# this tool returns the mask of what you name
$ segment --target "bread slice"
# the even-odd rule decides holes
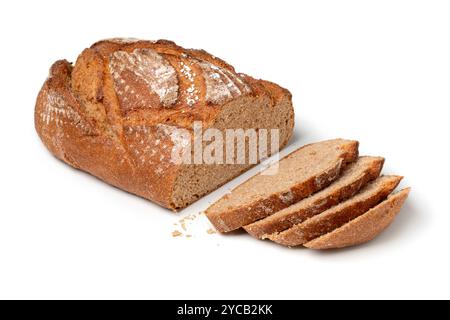
[[[207,209],[206,215],[219,232],[227,232],[232,231],[266,217],[297,202],[326,187],[339,177],[340,173],[347,164],[356,160],[358,155],[358,141],[335,139],[308,145],[301,148],[279,161],[277,173],[270,175],[265,171],[249,179]],[[266,170],[273,170],[272,167]]]
[[[388,199],[378,205],[360,216],[339,228],[331,232],[304,244],[305,247],[318,250],[341,248],[361,244],[372,240],[388,227],[392,222],[400,211],[410,192],[410,187],[388,197]]]
[[[336,229],[366,212],[373,207],[377,205],[387,197],[397,186],[403,177],[397,176],[382,176],[365,187],[362,191],[352,198],[330,209],[278,234],[272,235],[268,238],[280,244],[291,247],[301,245]]]
[[[380,174],[385,158],[364,156],[360,158],[345,169],[341,177],[334,182],[327,188],[293,205],[270,216],[246,226],[244,228],[248,233],[257,238],[263,239],[274,233],[280,232],[304,221],[309,218],[322,212],[350,198],[369,182],[377,178]]]

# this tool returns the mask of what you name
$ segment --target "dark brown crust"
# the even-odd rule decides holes
[[[204,102],[204,92],[200,92],[201,100],[194,108],[181,102],[170,108],[158,106],[142,110],[122,108],[119,103],[108,68],[110,54],[118,50],[130,52],[138,48],[150,48],[163,55],[170,55],[169,62],[180,60],[184,54],[195,56],[227,69],[231,73],[237,75],[231,66],[203,51],[186,50],[171,42],[162,40],[157,42],[141,41],[130,43],[121,43],[107,40],[98,42],[81,54],[74,68],[66,60],[58,61],[51,68],[49,77],[44,84],[37,98],[35,112],[35,127],[41,139],[52,154],[74,167],[85,171],[114,186],[153,201],[164,207],[174,210],[172,199],[173,187],[181,167],[169,161],[170,153],[173,143],[170,136],[161,131],[159,125],[164,124],[182,128],[191,128],[193,121],[203,121],[203,128],[212,127],[227,104],[212,104]],[[274,102],[273,107],[277,107],[276,102],[287,99],[291,102],[291,95],[287,90],[270,83],[245,76],[246,83],[252,91],[247,94],[256,97],[264,96]],[[139,147],[142,129],[155,151],[149,161],[141,162],[139,156],[146,146]],[[204,86],[204,79],[197,75],[195,82],[199,87]],[[136,145],[132,151],[130,145]]]
[[[58,61],[52,68],[49,78],[44,85],[38,97],[35,112],[36,130],[47,148],[58,158],[78,169],[85,171],[117,187],[152,200],[162,205],[167,202],[167,195],[171,190],[168,186],[176,171],[174,165],[166,169],[166,184],[152,187],[147,181],[156,181],[157,177],[152,177],[157,167],[137,167],[134,160],[123,144],[119,143],[115,138],[99,132],[96,127],[83,113],[82,108],[69,89],[69,78],[71,67],[67,61]],[[61,99],[54,105],[65,111],[49,112],[55,119],[48,121],[42,116],[49,113],[48,99]],[[170,138],[162,136],[162,145],[171,143]],[[156,134],[156,127],[149,128]],[[72,116],[65,116],[68,114],[75,114]]]
[[[313,177],[305,182],[292,186],[290,190],[283,191],[292,195],[292,201],[289,203],[283,200],[282,194],[274,193],[266,198],[261,198],[248,205],[231,210],[218,212],[206,211],[207,217],[217,230],[222,233],[230,232],[264,218],[293,204],[307,197],[332,183],[339,175],[340,171],[344,169],[346,164],[355,161],[358,156],[358,142],[354,141],[346,146],[342,151],[342,157],[343,161],[337,159],[334,166],[319,176]],[[317,180],[325,181],[328,183],[318,186],[316,183]],[[306,147],[304,146],[284,158],[290,157],[294,153]]]
[[[285,214],[281,211],[264,219],[258,221],[244,227],[247,232],[255,238],[264,239],[275,233],[283,231],[291,227],[304,221],[309,218],[326,210],[348,199],[357,192],[369,182],[377,178],[381,171],[384,162],[384,158],[375,158],[369,167],[366,170],[350,184],[342,187],[324,199],[319,199],[309,207],[290,212]]]
[[[366,212],[384,200],[398,185],[403,177],[397,176],[392,176],[389,180],[383,183],[375,193],[366,199],[361,201],[353,202],[352,198],[346,202],[350,205],[338,209],[332,208],[324,212],[290,228],[280,233],[271,235],[269,239],[281,245],[292,247],[301,245],[336,229]]]
[[[385,230],[393,221],[400,211],[410,192],[410,187],[392,195],[386,200],[367,212],[339,228],[331,232],[304,244],[305,247],[316,250],[333,249],[341,248],[358,245],[372,240]]]

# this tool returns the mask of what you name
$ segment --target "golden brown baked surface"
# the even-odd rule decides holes
[[[165,207],[175,210],[181,209],[253,166],[249,163],[232,167],[219,165],[209,167],[178,164],[171,162],[171,152],[174,145],[186,143],[177,133],[177,127],[191,130],[194,121],[201,121],[204,129],[212,127],[222,130],[229,128],[280,128],[280,147],[285,146],[291,136],[294,124],[294,116],[290,93],[277,85],[238,73],[229,64],[201,50],[185,49],[168,40],[147,41],[118,38],[100,41],[82,52],[74,66],[65,60],[55,62],[38,96],[35,111],[35,124],[37,132],[48,149],[58,158],[74,167],[87,172],[119,188],[151,200]],[[199,181],[193,181],[194,176],[201,176]]]

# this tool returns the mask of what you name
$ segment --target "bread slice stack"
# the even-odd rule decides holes
[[[393,194],[403,177],[394,175],[380,176],[384,161],[382,157],[358,156],[358,141],[335,139],[307,145],[295,151],[277,163],[276,174],[266,174],[275,168],[270,168],[249,179],[207,209],[206,215],[218,231],[224,233],[242,228],[257,239],[267,239],[288,247],[304,246],[313,249],[329,249],[346,247],[364,243],[374,238],[389,226],[399,212],[409,194],[409,188]]]

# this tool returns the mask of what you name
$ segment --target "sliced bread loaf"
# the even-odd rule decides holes
[[[297,202],[326,187],[336,180],[346,165],[356,160],[358,156],[358,141],[335,139],[308,145],[301,148],[279,161],[277,173],[273,175],[268,175],[263,172],[249,179],[207,209],[206,215],[219,232],[227,232],[232,231],[264,218]]]
[[[301,245],[314,239],[330,232],[338,228],[361,215],[380,203],[394,190],[403,178],[399,176],[382,176],[363,188],[360,193],[348,200],[317,215],[278,234],[273,234],[268,238],[280,244],[291,247]]]
[[[305,247],[316,250],[342,248],[361,244],[367,242],[373,239],[390,225],[400,211],[410,192],[410,187],[390,196],[386,200],[362,215],[333,231],[304,244]]]
[[[351,197],[369,182],[377,178],[381,171],[384,162],[384,158],[378,157],[369,157],[365,156],[359,158],[356,162],[349,165],[344,171],[341,177],[334,182],[328,187],[317,193],[295,204],[268,217],[253,223],[244,227],[245,230],[254,237],[262,239],[266,238],[272,234],[283,231],[312,217],[334,206]]]

